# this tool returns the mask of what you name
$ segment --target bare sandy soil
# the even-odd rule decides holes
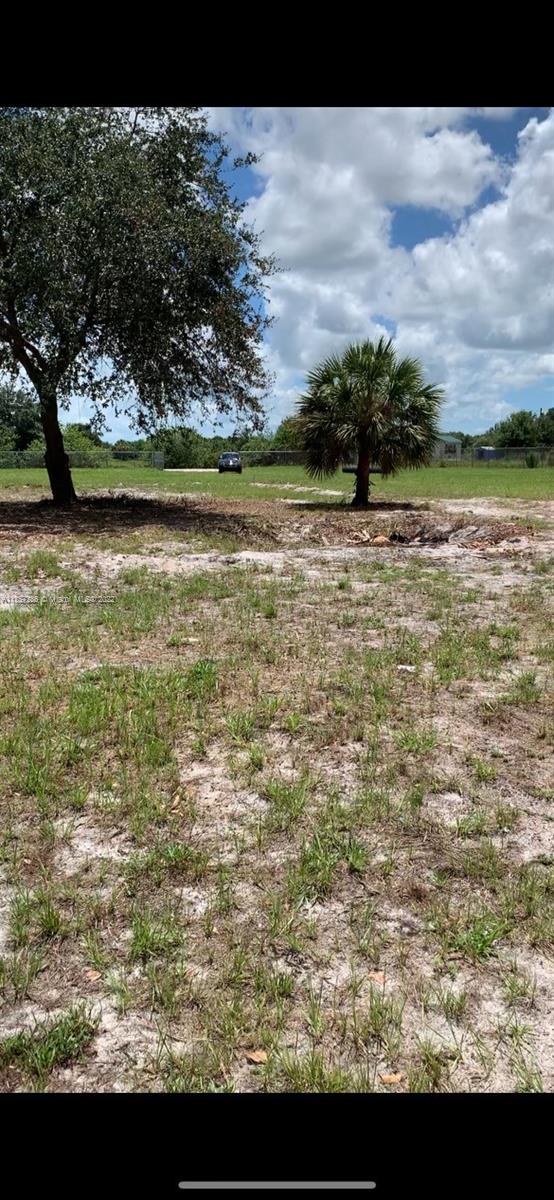
[[[117,577],[121,570],[143,564],[147,554],[149,570],[178,575],[252,562],[285,571],[304,565],[313,571],[316,560],[339,563],[358,561],[360,553],[383,553],[398,562],[412,552],[467,568],[475,553],[504,557],[516,551],[542,555],[554,551],[554,503],[521,501],[515,509],[492,500],[419,504],[374,504],[365,512],[356,512],[343,505],[316,504],[277,510],[275,502],[232,501],[187,495],[165,501],[146,495],[109,493],[93,497],[73,512],[61,514],[46,502],[12,500],[0,504],[0,561],[16,575],[19,561],[34,551],[60,546],[62,565],[78,570],[85,579],[95,578],[99,586]],[[14,580],[6,582],[0,577],[0,608],[28,603],[35,590]],[[232,553],[221,553],[201,543],[232,540],[238,548]],[[117,545],[130,535],[139,540],[136,553],[127,547],[119,554]],[[42,576],[41,585],[46,594],[60,589],[60,580],[50,582]],[[545,528],[536,529],[532,524],[538,517]],[[314,553],[315,547],[324,547],[325,555]],[[95,549],[107,541],[109,549]]]
[[[15,498],[0,505],[0,627],[3,646],[0,682],[0,791],[5,831],[0,862],[0,1091],[234,1090],[554,1091],[554,973],[552,933],[554,834],[553,622],[554,504],[477,500],[377,507],[362,513],[323,504],[98,496],[68,514]],[[41,1075],[9,1040],[27,1029],[36,1037],[83,1003],[88,1014],[82,1050]],[[215,661],[215,690],[172,699],[179,677]]]

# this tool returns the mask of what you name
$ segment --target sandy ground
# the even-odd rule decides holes
[[[92,600],[109,591],[123,571],[139,567],[171,578],[257,566],[287,582],[301,571],[306,580],[336,586],[346,571],[378,561],[388,567],[416,563],[455,575],[464,589],[479,588],[482,599],[478,620],[508,622],[511,601],[533,587],[532,569],[554,557],[554,502],[448,501],[426,505],[377,506],[366,513],[300,502],[282,507],[266,501],[229,501],[184,497],[153,504],[149,497],[107,496],[104,503],[88,503],[66,516],[36,502],[3,503],[0,510],[0,609],[31,607],[39,593],[55,595],[67,580],[39,573],[32,581],[24,575],[27,556],[34,551],[56,550],[62,568],[95,585]],[[525,760],[527,724],[483,729],[476,718],[474,704],[495,696],[496,680],[468,684],[466,693],[453,690],[448,707],[432,716],[444,739],[443,786],[426,796],[423,813],[426,833],[412,863],[408,840],[399,836],[396,852],[407,864],[399,882],[389,891],[374,885],[381,933],[410,952],[413,977],[432,979],[432,966],[423,948],[423,924],[412,898],[432,887],[427,855],[436,838],[438,862],[445,836],[474,811],[469,786],[462,773],[468,754],[487,756],[492,745],[509,767],[497,797],[521,810],[520,824],[513,831],[495,833],[492,843],[520,863],[541,863],[551,858],[554,843],[547,776],[553,758],[539,740]],[[58,1070],[51,1090],[88,1091],[136,1090],[149,1086],[151,1063],[159,1046],[159,1019],[148,1007],[121,1012],[100,981],[85,975],[83,964],[61,950],[59,978],[40,974],[36,994],[0,1009],[1,1038],[61,1013],[69,998],[88,996],[99,1024],[91,1062]],[[194,798],[197,844],[211,850],[216,840],[220,861],[234,868],[241,836],[267,809],[254,786],[238,783],[218,742],[197,762],[184,741],[177,753],[181,790]],[[469,991],[471,1023],[479,1030],[496,1021],[502,1009],[500,975],[515,960],[535,979],[536,995],[526,1019],[532,1027],[546,1091],[554,1091],[554,963],[545,951],[525,945],[499,951],[496,974],[488,975],[480,964],[456,963],[455,989]],[[308,905],[307,915],[318,927],[318,959],[310,962],[309,953],[280,950],[273,966],[291,977],[297,990],[316,987],[331,1008],[350,1005],[351,963],[345,945],[350,932],[349,914],[358,883],[347,877],[340,895]],[[67,885],[99,870],[99,904],[105,877],[114,880],[136,850],[132,837],[116,822],[95,823],[95,816],[114,796],[92,795],[87,811],[61,824],[53,860],[56,876]],[[194,956],[196,931],[214,902],[212,881],[180,885],[174,894],[191,927],[190,983],[215,992],[209,961]],[[322,777],[348,791],[355,786],[357,746],[348,730],[340,746],[321,744],[316,754]],[[485,1080],[476,1052],[470,1049],[460,1073],[464,1090],[514,1090],[505,1057]],[[437,620],[407,601],[401,612],[393,585],[390,589],[390,625],[426,637],[437,633]],[[458,541],[374,544],[373,539],[420,528],[444,528],[450,521],[455,533],[470,528],[469,546]],[[282,730],[267,733],[267,749],[278,765],[280,779],[295,779],[297,770],[293,739]],[[255,878],[237,881],[237,907],[232,918],[234,934],[243,927],[253,937],[248,921],[261,893]],[[175,1053],[195,1045],[197,1005],[189,1001],[172,1036]],[[9,913],[14,889],[2,867],[0,894],[0,956],[10,953]],[[319,617],[308,588],[295,605],[300,636],[307,639]],[[344,659],[360,638],[356,628],[336,631],[330,604],[328,641]],[[421,997],[408,986],[404,1021],[408,1037],[415,1040],[422,1023]],[[437,1046],[450,1045],[453,1029],[439,1012],[426,1017],[425,1031]],[[268,667],[271,688],[286,687],[294,664],[294,622],[290,620],[291,662]],[[405,986],[405,978],[390,952],[379,966],[383,988]],[[244,1058],[233,1067],[232,1080],[239,1091],[256,1090],[256,1078]],[[367,601],[384,595],[380,582],[355,579],[351,594]],[[156,664],[168,641],[143,645],[139,637],[136,662]],[[235,538],[238,548],[231,551],[192,548],[197,538]],[[288,852],[279,841],[264,856],[264,866],[279,872]],[[290,1035],[290,1049],[307,1052],[312,1044],[300,1022]],[[100,663],[95,643],[70,669],[80,672]],[[206,649],[195,629],[185,640],[194,655]],[[408,685],[416,668],[402,661],[395,669]],[[141,548],[118,549],[119,538],[144,538]],[[364,629],[367,649],[381,644],[379,631]],[[375,846],[375,868],[387,861],[384,847]],[[20,579],[9,581],[1,573],[15,569],[23,571]],[[141,986],[141,968],[133,967],[131,985]],[[112,913],[108,916],[110,935],[120,937]],[[317,706],[318,682],[314,674],[312,696]],[[465,1045],[470,1033],[457,1031]],[[116,644],[110,661],[119,662]],[[385,1055],[379,1069],[389,1071]],[[361,987],[368,989],[367,968]],[[322,726],[330,715],[322,708]]]
[[[554,552],[554,502],[530,502],[507,506],[497,500],[457,501],[415,505],[374,504],[365,512],[356,512],[346,505],[300,503],[276,507],[275,501],[227,500],[188,495],[161,500],[142,493],[108,493],[94,497],[69,513],[60,513],[46,503],[14,500],[0,505],[0,567],[16,569],[33,550],[47,550],[61,541],[61,566],[97,580],[99,587],[115,579],[121,570],[147,564],[150,571],[179,575],[237,565],[261,564],[284,573],[300,568],[318,573],[317,563],[347,564],[367,555],[386,555],[387,561],[401,561],[414,554],[471,574],[471,562],[482,557],[504,561],[515,555],[544,556]],[[29,604],[37,590],[27,581],[7,580],[0,575],[0,608]],[[231,554],[193,545],[196,539],[232,538],[239,545]],[[118,539],[130,534],[145,538],[145,545],[119,552]],[[63,584],[63,579],[48,579],[39,573],[41,591],[56,592]],[[103,539],[114,543],[105,551],[94,544]],[[441,540],[444,530],[452,530],[448,541]],[[386,538],[384,546],[374,542]]]

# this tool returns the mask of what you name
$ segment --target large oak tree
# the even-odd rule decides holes
[[[110,401],[141,430],[171,415],[187,417],[192,407],[242,415],[254,421],[262,411],[261,397],[266,380],[260,346],[267,322],[265,285],[275,266],[260,250],[258,237],[245,221],[244,206],[232,197],[232,169],[242,163],[231,159],[222,138],[211,132],[200,109],[45,108],[13,109],[0,109],[0,369],[16,378],[25,372],[37,392],[46,447],[45,461],[55,502],[68,503],[76,498],[57,414],[74,393],[86,394],[99,413]]]

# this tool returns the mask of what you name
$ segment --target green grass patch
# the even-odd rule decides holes
[[[301,466],[245,467],[242,475],[195,472],[172,473],[145,467],[118,466],[103,468],[74,468],[73,477],[77,492],[111,489],[137,488],[170,494],[192,493],[229,497],[268,499],[284,495],[279,486],[286,484],[314,489],[313,495],[327,490],[338,491],[348,500],[352,494],[352,477],[340,472],[321,482],[315,482]],[[532,500],[550,499],[552,495],[552,467],[541,467],[531,470],[523,466],[503,466],[492,464],[480,466],[434,466],[414,471],[404,471],[389,480],[376,477],[372,499],[466,498],[492,496],[509,500],[518,498]],[[29,488],[38,493],[49,494],[46,470],[38,468],[0,470],[0,488]],[[336,503],[337,497],[321,495],[321,501]],[[261,488],[252,485],[260,483],[270,486]]]
[[[83,1006],[77,1006],[47,1025],[23,1031],[0,1042],[0,1070],[15,1066],[36,1090],[43,1090],[49,1075],[54,1069],[80,1060],[94,1037],[98,1023]]]

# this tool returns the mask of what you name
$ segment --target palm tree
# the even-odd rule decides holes
[[[399,358],[391,340],[381,338],[376,345],[369,341],[349,346],[341,356],[331,356],[308,374],[306,392],[298,401],[296,421],[301,438],[308,472],[313,476],[320,477],[334,473],[341,464],[357,458],[355,506],[364,507],[368,504],[370,467],[376,465],[384,476],[392,475],[402,468],[423,466],[430,462],[438,432],[437,420],[441,402],[442,389],[425,383],[422,365],[416,358]]]

